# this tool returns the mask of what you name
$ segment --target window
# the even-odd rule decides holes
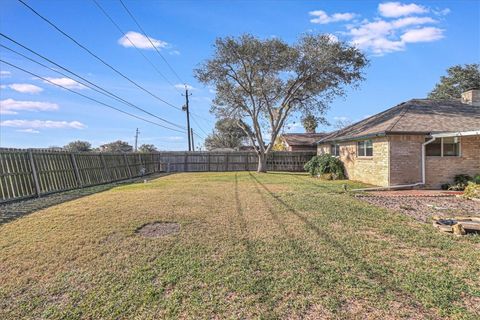
[[[438,138],[434,141],[426,145],[426,156],[441,156],[443,157],[448,156],[460,156],[460,143],[458,137],[446,137],[444,138]],[[430,138],[426,138],[426,141],[430,140]]]
[[[357,155],[360,157],[369,157],[373,156],[373,145],[372,140],[364,140],[366,141],[361,141],[357,142]]]
[[[334,156],[340,156],[340,148],[339,144],[331,144],[330,149],[330,154]]]

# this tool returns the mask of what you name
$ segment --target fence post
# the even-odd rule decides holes
[[[207,154],[208,164],[208,170],[206,171],[210,172],[211,170],[211,154],[209,153]]]
[[[185,152],[184,159],[184,172],[187,172],[187,168],[188,164],[187,165],[188,158],[188,154],[189,153]]]
[[[130,179],[132,179],[132,173],[130,167],[128,163],[127,155],[124,152],[123,156],[124,154],[124,160],[129,176]]]
[[[79,187],[81,188],[82,187],[82,183],[78,168],[77,163],[75,158],[74,153],[70,153],[71,159],[73,166],[74,171],[78,186]]]
[[[246,155],[245,168],[246,171],[249,171],[249,154],[247,151]]]
[[[32,150],[28,150],[28,152],[30,163],[32,169],[32,173],[34,181],[36,193],[37,193],[37,197],[40,197],[41,195],[41,191],[39,183],[38,175],[33,157],[33,153]]]
[[[100,154],[100,157],[104,168],[105,174],[105,175],[109,181],[109,182],[113,181],[113,179],[110,173],[106,164],[106,162],[104,158],[104,155],[102,154]]]
[[[225,160],[225,171],[229,171],[228,168],[229,157],[227,156],[230,154],[226,153]]]

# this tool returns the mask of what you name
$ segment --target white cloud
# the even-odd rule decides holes
[[[394,28],[401,28],[414,25],[419,25],[432,23],[436,23],[437,21],[429,17],[404,17],[406,18],[402,18],[392,21],[391,23]]]
[[[70,78],[62,77],[64,78],[54,78],[46,77],[45,79],[49,80],[43,82],[47,83],[52,84],[52,83],[57,85],[62,86],[68,89],[86,89],[87,87]]]
[[[122,37],[118,41],[119,44],[125,47],[135,47],[143,49],[154,49],[149,41],[151,41],[156,48],[164,48],[168,46],[168,43],[161,40],[155,39],[151,37],[147,37],[140,33],[132,31],[129,31]]]
[[[181,141],[185,139],[181,136],[168,136],[170,137],[166,137],[165,139],[171,141]]]
[[[70,121],[72,122],[64,121],[40,120],[6,120],[0,122],[0,126],[21,128],[34,129],[46,128],[61,129],[69,128],[74,129],[82,129],[86,127],[84,124],[78,121]]]
[[[1,70],[0,73],[0,78],[9,78],[11,76],[11,72],[9,71]]]
[[[21,111],[49,111],[58,110],[59,106],[55,103],[35,101],[22,101],[16,100],[9,98],[10,99],[0,100],[0,114],[17,114]]]
[[[418,28],[419,26],[427,24],[437,23],[437,21],[429,17],[407,17],[388,21],[382,19],[371,22],[367,20],[362,21],[360,25],[355,27],[350,26],[348,34],[350,35],[353,43],[361,49],[370,51],[375,55],[382,55],[386,53],[406,50],[406,43],[421,42],[428,42],[438,40],[443,38],[443,30],[435,27],[428,27]]]
[[[427,42],[435,41],[443,38],[443,30],[438,28],[432,27],[426,27],[418,29],[413,29],[406,32],[401,36],[402,41],[406,43]]]
[[[39,87],[35,85],[23,83],[13,83],[15,84],[10,84],[6,86],[13,90],[22,93],[27,93],[34,94],[43,91],[43,88]]]
[[[182,84],[175,84],[174,87],[178,89],[185,90],[185,86],[188,90],[194,90],[196,89],[192,86],[187,84],[188,85]]]
[[[180,55],[181,54],[180,51],[176,50],[173,50],[169,51],[169,54],[172,55]]]
[[[422,14],[428,12],[428,9],[420,5],[414,3],[408,4],[403,4],[399,2],[388,2],[379,4],[378,9],[380,15],[390,18],[394,18],[402,16],[406,16],[414,14]]]
[[[351,20],[356,17],[356,14],[352,13],[335,13],[329,16],[325,11],[321,10],[317,10],[309,12],[309,15],[315,17],[310,20],[311,23],[320,24],[326,24],[330,23],[343,21],[347,21]]]
[[[349,117],[345,116],[337,116],[333,117],[334,120],[339,121],[351,121],[351,119]]]
[[[40,131],[30,128],[26,129],[22,129],[16,130],[17,132],[30,133],[36,134],[41,132]]]

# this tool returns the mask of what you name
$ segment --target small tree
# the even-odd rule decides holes
[[[100,146],[100,150],[103,152],[107,152],[122,153],[131,152],[133,151],[133,147],[126,142],[119,140],[117,140],[117,141],[105,144]]]
[[[313,115],[312,114],[308,114],[302,118],[302,124],[304,128],[307,133],[315,133],[318,126],[319,119]]]
[[[480,64],[466,64],[464,65],[456,65],[447,69],[447,75],[440,78],[440,82],[438,82],[433,90],[429,93],[428,98],[438,100],[446,99],[455,100],[460,99],[462,93],[471,89],[476,89],[480,88]]]
[[[144,153],[150,153],[158,151],[156,147],[152,144],[142,144],[138,149],[139,152]]]
[[[329,35],[303,35],[296,44],[291,45],[277,38],[262,40],[249,35],[244,35],[237,38],[228,37],[216,39],[214,56],[203,64],[200,68],[195,70],[195,76],[202,83],[215,86],[217,93],[211,110],[218,116],[235,119],[248,136],[258,155],[258,172],[266,172],[267,155],[272,149],[275,141],[287,118],[293,114],[301,115],[312,114],[323,115],[330,100],[345,93],[344,85],[355,85],[362,78],[362,70],[367,63],[365,56],[356,48],[346,43],[334,40]],[[252,132],[248,132],[245,123],[251,124]],[[265,143],[265,134],[268,134],[268,144]],[[238,120],[244,120],[243,124]]]
[[[91,144],[89,143],[90,142],[77,140],[69,143],[63,147],[64,150],[72,152],[87,152],[92,151]]]
[[[210,150],[218,148],[231,148],[235,149],[245,145],[248,137],[244,130],[238,125],[238,121],[233,119],[221,119],[216,122],[215,127],[213,133],[207,136],[204,143],[207,150]],[[244,126],[250,131],[249,126],[243,123],[241,124]]]

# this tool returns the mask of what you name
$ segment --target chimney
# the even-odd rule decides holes
[[[480,90],[478,89],[473,89],[462,93],[461,98],[461,102],[467,104],[469,104],[473,106],[480,106]]]

